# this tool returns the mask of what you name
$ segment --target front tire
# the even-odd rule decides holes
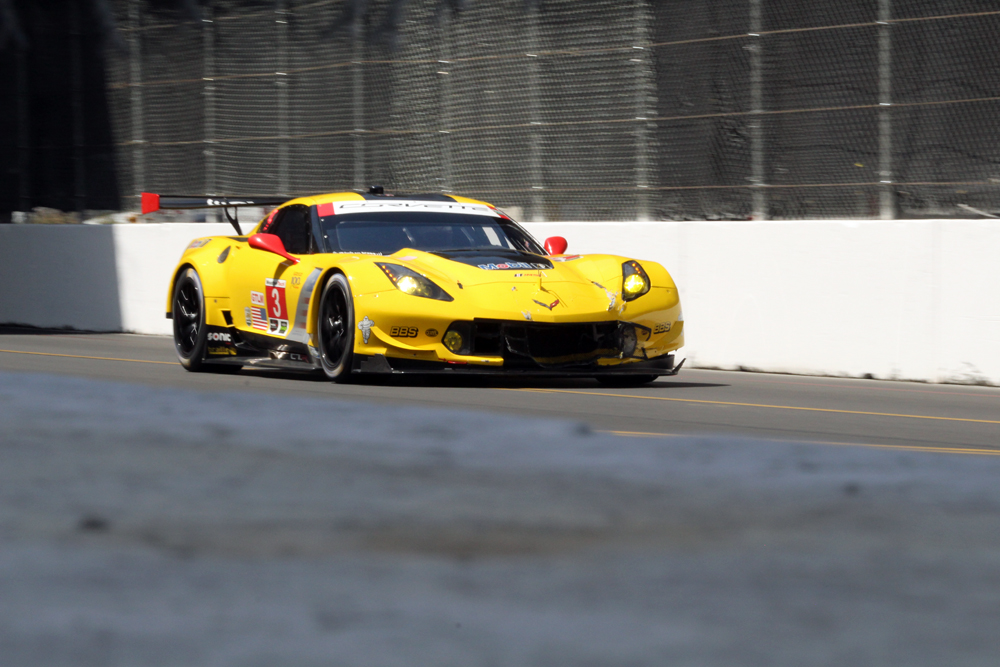
[[[343,383],[350,381],[353,359],[354,337],[354,321],[353,300],[347,279],[343,274],[335,273],[328,279],[321,295],[316,329],[319,355],[322,368],[326,376],[335,382]]]
[[[172,303],[173,333],[176,353],[181,364],[186,370],[196,372],[204,369],[204,361],[207,343],[207,331],[205,325],[205,313],[204,294],[197,270],[189,267],[180,275],[175,284]]]

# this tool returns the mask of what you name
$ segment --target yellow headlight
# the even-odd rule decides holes
[[[453,301],[453,298],[429,279],[404,266],[386,263],[377,263],[388,278],[398,289],[406,294],[446,301]]]
[[[639,296],[646,288],[646,282],[643,277],[637,274],[633,274],[625,278],[623,285],[623,290],[626,296]]]
[[[640,264],[632,259],[622,264],[623,279],[622,282],[622,296],[625,301],[629,301],[640,297],[648,292],[651,288],[651,284],[648,276]]]
[[[404,275],[398,279],[396,286],[402,291],[410,295],[418,294],[421,290],[421,286],[417,280],[410,276]]]

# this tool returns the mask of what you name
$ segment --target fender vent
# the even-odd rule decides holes
[[[228,326],[233,326],[233,320],[231,314],[229,310],[221,310],[222,314],[225,321]]]

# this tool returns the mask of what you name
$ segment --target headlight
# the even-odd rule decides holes
[[[631,301],[647,293],[652,285],[646,273],[639,263],[633,260],[625,262],[622,266],[623,276],[622,293],[624,301]]]
[[[400,265],[384,263],[376,263],[395,286],[399,290],[411,295],[445,301],[454,301],[452,297],[430,280],[410,269]]]

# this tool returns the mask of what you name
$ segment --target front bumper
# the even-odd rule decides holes
[[[667,354],[657,358],[625,364],[613,365],[592,364],[561,368],[487,366],[450,362],[387,357],[383,355],[355,355],[352,373],[400,374],[436,374],[527,377],[576,377],[648,375],[673,376],[679,372],[684,362],[675,363],[675,354]]]
[[[446,356],[421,357],[396,354],[367,354],[356,352],[353,370],[357,372],[391,373],[404,372],[459,372],[464,373],[532,375],[668,375],[676,372],[673,355],[669,354],[676,346],[664,350],[642,344],[653,338],[653,329],[634,322],[610,321],[567,323],[549,323],[480,319],[456,323],[465,337],[461,354],[448,352]]]

